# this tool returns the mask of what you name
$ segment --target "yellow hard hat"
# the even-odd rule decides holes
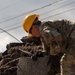
[[[25,31],[29,33],[29,31],[33,23],[36,18],[39,18],[39,15],[35,14],[31,14],[27,15],[24,19],[22,24]]]

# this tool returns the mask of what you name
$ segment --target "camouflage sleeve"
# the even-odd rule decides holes
[[[50,21],[45,21],[47,22],[43,22],[40,27],[40,32],[42,37],[44,41],[47,45],[49,44],[50,46],[50,41],[55,41],[53,40],[60,41],[62,40],[61,35],[58,31],[57,29],[59,28],[59,24],[56,28],[56,24],[58,24]],[[58,23],[59,23],[59,22],[58,21]]]
[[[42,23],[40,27],[40,32],[45,44],[45,45],[49,46],[51,43],[55,41],[57,44],[58,45],[60,46],[60,50],[63,51],[67,51],[65,50],[69,51],[66,49],[68,49],[70,44],[70,46],[73,45],[71,42],[72,39],[75,40],[75,24],[73,22],[66,20],[58,20],[56,21],[47,21]]]
[[[58,32],[57,31],[54,26],[53,23],[54,22],[49,21],[43,22],[40,27],[40,31],[43,42],[44,46],[44,48],[49,55],[49,53],[52,54],[54,53],[50,50],[54,50],[51,48],[54,48],[55,44],[56,46],[57,44],[55,41],[55,40],[58,41],[56,40],[60,41],[61,39],[61,34]]]

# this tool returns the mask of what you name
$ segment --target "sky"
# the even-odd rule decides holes
[[[22,25],[23,19],[24,19],[26,15],[31,14],[38,14],[40,15],[40,19],[41,21],[56,20],[60,20],[65,19],[75,22],[75,0],[0,0],[0,52],[4,52],[6,49],[6,45],[10,43],[18,42],[18,44],[20,40],[21,43],[20,39],[25,36],[27,36],[27,34],[23,29]],[[15,40],[18,39],[19,41]],[[13,38],[14,37],[16,38]]]

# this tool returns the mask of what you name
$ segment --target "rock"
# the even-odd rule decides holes
[[[47,75],[48,72],[50,68],[51,67],[47,65],[48,59],[50,57],[46,56],[45,57],[39,58],[36,62],[31,59],[30,57],[25,57],[27,58],[24,57],[19,59],[19,61],[17,69],[17,75]]]
[[[49,60],[49,56],[47,54],[46,56],[38,58],[37,61],[33,61],[30,57],[22,57],[20,58],[18,63],[17,66],[17,75],[52,75],[50,74],[49,73],[51,69],[51,64],[47,64]],[[57,64],[56,66],[58,66]],[[54,64],[55,64],[55,63],[54,62]]]

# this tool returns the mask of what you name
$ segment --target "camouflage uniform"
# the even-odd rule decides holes
[[[70,21],[64,20],[58,20],[56,21],[47,21],[42,23],[40,27],[40,32],[42,36],[42,40],[44,45],[44,47],[46,51],[47,52],[52,55],[56,55],[61,52],[62,53],[68,56],[67,57],[65,56],[66,59],[68,59],[64,61],[64,59],[62,60],[63,57],[61,58],[62,62],[61,61],[61,66],[63,70],[63,74],[64,73],[63,75],[73,75],[75,74],[74,70],[75,68],[75,60],[74,62],[75,58],[75,24]]]

